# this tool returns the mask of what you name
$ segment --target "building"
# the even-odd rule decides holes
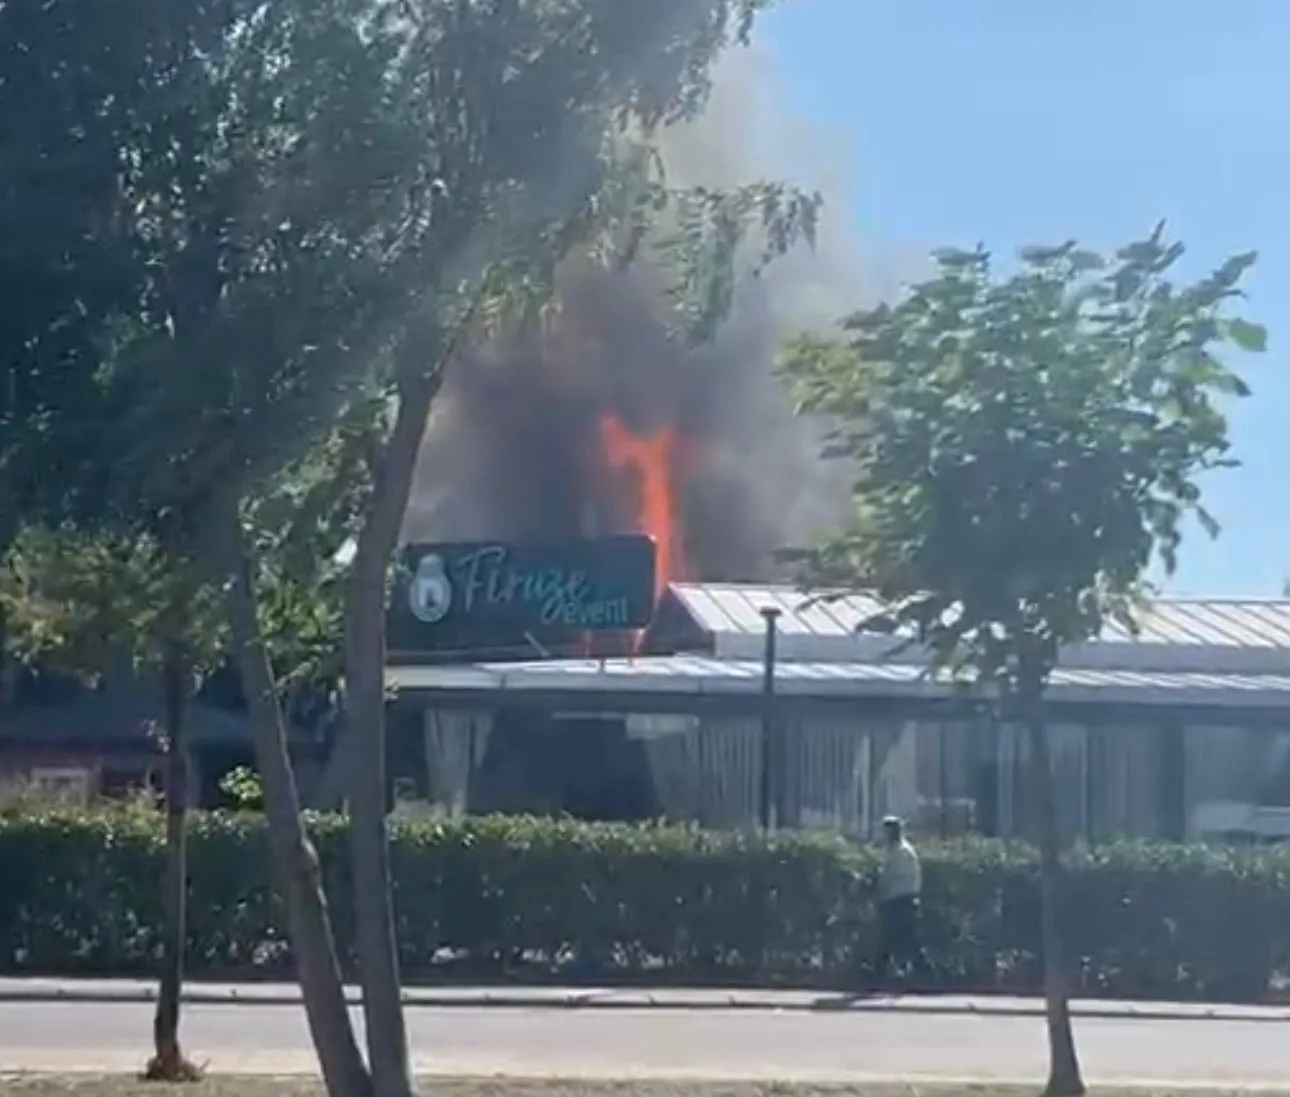
[[[425,740],[426,794],[449,812],[499,809],[666,816],[724,827],[754,826],[763,809],[763,718],[771,712],[774,789],[783,823],[871,836],[880,817],[893,811],[934,832],[976,831],[1006,836],[1031,833],[1024,734],[951,685],[930,679],[917,649],[901,650],[891,636],[856,633],[880,608],[863,596],[816,604],[790,588],[740,585],[671,584],[639,656],[601,659],[547,658],[524,662],[437,665],[395,660],[386,670],[400,727]],[[1099,841],[1124,836],[1169,839],[1241,834],[1268,837],[1290,836],[1290,601],[1160,599],[1143,615],[1136,637],[1118,629],[1064,654],[1049,693],[1060,824],[1065,836]],[[764,608],[779,610],[773,702],[768,710],[763,694]]]
[[[147,788],[159,790],[164,786],[163,703],[159,687],[123,672],[93,691],[66,680],[0,705],[0,791],[7,787],[81,801],[98,796],[122,796]],[[226,801],[219,784],[230,769],[255,766],[250,719],[243,707],[228,704],[211,689],[188,702],[185,713],[190,795],[194,804],[210,808]],[[304,795],[308,793],[321,770],[326,746],[314,730],[293,722],[289,726],[289,745]]]

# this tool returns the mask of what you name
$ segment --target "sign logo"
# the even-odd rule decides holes
[[[420,558],[408,587],[408,602],[412,615],[419,621],[426,624],[440,623],[450,612],[453,602],[453,586],[446,572],[443,558],[434,552]]]

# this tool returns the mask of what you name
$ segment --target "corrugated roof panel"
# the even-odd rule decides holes
[[[732,631],[743,631],[745,627],[742,617],[742,608],[731,600],[721,598],[715,588],[708,586],[687,587],[683,589],[680,584],[673,584],[672,590],[687,612],[702,629],[713,632]]]
[[[769,605],[781,610],[779,628],[783,635],[850,638],[859,623],[881,611],[880,602],[862,593],[824,601],[790,587],[735,584],[704,584],[674,583],[672,590],[702,630],[718,634],[760,635],[765,626],[760,611]],[[1225,647],[1280,648],[1290,650],[1290,599],[1180,599],[1160,598],[1141,612],[1137,637],[1116,624],[1108,624],[1102,642],[1146,643]]]
[[[1257,648],[1290,648],[1290,600],[1173,599],[1161,598],[1149,605],[1140,615],[1137,641],[1167,644]],[[1134,637],[1119,625],[1108,625],[1103,637],[1104,641],[1134,641]]]
[[[1115,628],[1125,639],[1173,644],[1210,644],[1220,642],[1224,632],[1220,625],[1217,629],[1209,613],[1195,613],[1193,606],[1175,606],[1163,607],[1156,605],[1143,611],[1138,619],[1140,631],[1136,637],[1119,626]]]
[[[1184,622],[1196,638],[1195,642],[1213,646],[1262,646],[1266,637],[1264,629],[1256,613],[1219,603],[1204,605],[1193,603],[1157,605],[1148,619],[1153,623],[1168,621]]]
[[[822,599],[790,587],[735,584],[706,584],[674,583],[671,589],[702,630],[719,633],[733,631],[749,635],[760,635],[764,628],[762,608],[777,608],[781,613],[778,629],[787,635],[806,633],[817,636],[850,636],[860,622],[879,611],[880,605],[876,599],[863,595],[850,595],[840,599]]]
[[[1244,627],[1270,644],[1278,646],[1290,646],[1290,624],[1281,619],[1282,615],[1275,606],[1264,603],[1249,603],[1241,610],[1234,610],[1230,605],[1216,605],[1216,609],[1226,617],[1231,615],[1234,627]]]
[[[846,597],[815,601],[812,607],[812,612],[818,612],[828,625],[816,631],[820,635],[852,635],[863,622],[881,612],[882,607],[878,600],[867,596],[851,595]],[[795,606],[800,606],[810,598],[797,593],[794,598]]]

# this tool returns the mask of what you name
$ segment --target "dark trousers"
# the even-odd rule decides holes
[[[885,977],[893,972],[900,973],[911,968],[918,974],[925,974],[930,966],[921,945],[919,932],[920,902],[918,896],[904,896],[880,902],[878,907],[880,936],[878,962],[878,976]]]

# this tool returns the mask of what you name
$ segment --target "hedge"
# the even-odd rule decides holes
[[[589,825],[566,821],[494,817],[457,823],[404,819],[393,826],[396,904],[403,968],[410,981],[493,978],[707,984],[749,983],[850,988],[863,984],[874,945],[873,885],[878,853],[834,839],[797,835],[772,838],[678,828]],[[1072,854],[1062,914],[1079,994],[1253,1001],[1267,996],[1290,970],[1290,852],[1274,847],[1235,849],[1126,844]],[[12,975],[151,973],[157,949],[164,842],[160,817],[141,809],[82,812],[0,812],[0,972]],[[984,841],[924,848],[924,933],[938,984],[945,989],[1026,990],[1038,987],[1036,860],[1027,848]],[[190,832],[189,973],[211,978],[285,977],[291,973],[282,909],[270,883],[266,835],[258,815],[195,815]],[[350,963],[353,933],[343,820],[319,817],[310,822],[320,853],[341,953]]]

